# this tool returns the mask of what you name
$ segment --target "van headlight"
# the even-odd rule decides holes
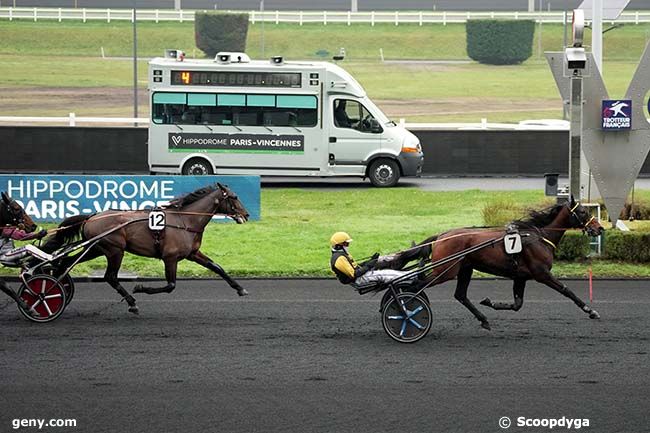
[[[419,140],[414,135],[413,137],[409,137],[405,138],[405,139],[402,146],[402,152],[409,153],[420,153],[421,151],[421,146]]]

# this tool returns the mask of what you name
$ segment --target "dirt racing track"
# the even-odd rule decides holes
[[[453,299],[451,283],[429,290],[435,320],[429,336],[411,346],[391,341],[383,332],[378,311],[379,297],[361,296],[332,280],[242,280],[251,295],[241,299],[221,281],[182,281],[171,295],[138,296],[141,314],[133,317],[106,283],[79,283],[74,300],[58,320],[48,324],[32,324],[21,318],[15,307],[0,301],[0,362],[0,431],[12,431],[12,418],[76,418],[77,428],[46,431],[105,432],[499,432],[499,419],[505,415],[513,419],[509,431],[552,431],[542,427],[517,427],[517,418],[589,419],[588,432],[648,432],[647,401],[650,378],[650,292],[646,281],[595,281],[595,307],[603,317],[600,321],[591,320],[574,305],[550,289],[529,283],[522,311],[485,311],[494,330],[485,332],[467,310]],[[486,295],[495,300],[511,300],[511,282],[485,280],[473,282],[468,295],[476,303]],[[586,281],[566,282],[581,297],[587,297]]]

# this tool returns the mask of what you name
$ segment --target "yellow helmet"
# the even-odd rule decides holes
[[[348,243],[352,241],[352,238],[345,232],[336,232],[331,236],[330,241],[330,245],[333,247],[344,243]]]

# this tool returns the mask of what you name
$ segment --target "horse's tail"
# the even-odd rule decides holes
[[[41,249],[47,253],[51,253],[64,246],[82,237],[82,229],[85,222],[89,219],[91,215],[78,215],[67,218],[61,222],[54,236],[49,237],[46,242],[42,245]]]

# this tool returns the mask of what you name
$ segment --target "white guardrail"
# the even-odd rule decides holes
[[[569,130],[569,121],[554,119],[528,120],[522,121],[517,124],[491,123],[484,119],[479,123],[408,123],[403,119],[399,119],[399,125],[411,130],[481,130],[525,130],[529,131],[540,130]],[[0,125],[16,125],[63,124],[73,127],[79,124],[94,124],[128,125],[148,126],[150,119],[146,118],[104,117],[77,117],[75,113],[70,113],[68,117],[38,117],[16,116],[0,116]]]
[[[228,12],[248,12],[251,24],[261,22],[278,24],[283,23],[292,23],[301,25],[310,23],[329,24],[369,24],[388,23],[396,25],[403,24],[448,24],[463,23],[471,19],[499,18],[506,19],[530,19],[544,23],[564,23],[565,17],[564,11],[544,12],[467,12],[448,11],[437,12],[433,11],[355,12],[317,11],[263,11],[250,10],[246,11],[224,11]],[[39,20],[80,20],[84,22],[89,20],[116,21],[133,21],[133,9],[61,8],[17,7],[0,7],[0,19],[12,20],[17,19],[38,21]],[[175,21],[179,22],[194,21],[195,10],[138,9],[136,15],[137,21]],[[629,11],[624,13],[614,22],[638,24],[650,22],[650,11]]]

